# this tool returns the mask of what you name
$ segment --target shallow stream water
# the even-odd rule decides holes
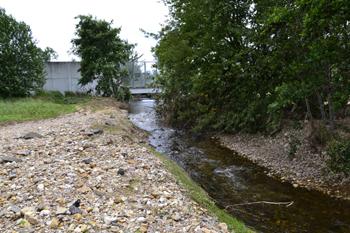
[[[184,131],[175,130],[157,123],[153,110],[154,100],[143,100],[130,103],[130,118],[137,126],[151,132],[150,141],[157,151],[167,155],[187,171],[195,181],[203,187],[222,209],[231,205],[264,201],[269,202],[293,202],[292,205],[263,204],[261,203],[240,205],[228,208],[228,212],[247,225],[252,227],[258,232],[315,232],[319,233],[328,232],[336,233],[345,232],[350,232],[350,206],[349,202],[335,199],[316,191],[311,191],[301,188],[295,188],[291,185],[271,178],[265,175],[266,169],[260,167],[239,155],[233,151],[219,145],[218,141],[190,134]]]

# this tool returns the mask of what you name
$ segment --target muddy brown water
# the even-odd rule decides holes
[[[350,232],[350,202],[335,199],[316,191],[312,191],[302,188],[295,188],[290,184],[273,179],[265,175],[266,169],[261,167],[242,157],[230,149],[220,146],[216,140],[198,136],[182,131],[169,128],[158,123],[153,111],[154,100],[143,100],[130,103],[130,120],[140,127],[151,132],[150,141],[157,151],[167,155],[185,169],[197,183],[201,185],[217,203],[219,207],[224,208],[229,205],[264,201],[269,202],[293,202],[291,206],[260,203],[230,207],[228,212],[247,225],[252,227],[258,232],[315,232],[319,233],[328,232],[336,233],[345,232]]]

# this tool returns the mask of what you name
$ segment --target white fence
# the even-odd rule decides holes
[[[82,87],[82,86],[78,84],[78,80],[82,77],[78,70],[80,67],[80,62],[46,62],[47,78],[46,83],[43,88],[44,90],[59,91],[62,93],[66,91],[81,92],[85,92],[91,89],[94,91],[97,84],[96,81],[91,84]],[[157,73],[157,69],[151,66],[156,62],[128,62],[125,67],[129,70],[130,76],[126,78],[126,85],[132,88],[144,88],[147,84],[152,82],[152,76]]]

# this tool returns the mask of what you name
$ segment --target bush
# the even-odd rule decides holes
[[[299,146],[301,145],[301,144],[300,140],[293,135],[290,136],[290,140],[289,144],[290,148],[288,155],[292,158],[294,158]]]
[[[121,86],[117,92],[115,96],[115,98],[119,101],[123,102],[127,102],[131,100],[132,98],[132,94],[129,87],[125,86]]]
[[[349,176],[350,168],[350,138],[348,137],[344,137],[337,140],[331,141],[328,143],[327,154],[329,157],[327,163],[332,172],[337,173],[342,173],[347,177]]]
[[[65,91],[64,94],[65,92],[64,96],[67,97],[76,97],[77,95],[75,92],[71,91]]]

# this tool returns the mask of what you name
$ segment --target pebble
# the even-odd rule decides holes
[[[99,112],[90,113],[82,111],[55,118],[0,126],[0,145],[7,145],[0,148],[1,161],[0,170],[5,175],[0,175],[0,220],[0,232],[20,232],[27,228],[26,232],[83,232],[96,233],[117,232],[121,233],[134,232],[183,232],[183,229],[193,230],[200,225],[200,231],[206,233],[205,229],[209,229],[213,232],[223,232],[222,226],[207,212],[187,210],[198,208],[187,195],[187,191],[180,187],[176,178],[171,174],[157,157],[146,148],[139,145],[140,140],[146,141],[149,136],[134,128],[128,133],[133,136],[131,140],[122,135],[90,129],[94,125],[103,125],[109,116]],[[17,134],[24,135],[28,132],[36,132],[42,136],[26,140],[22,137],[14,138]],[[117,129],[119,117],[116,113],[113,122]],[[78,199],[82,200],[79,207],[71,205]],[[26,228],[22,228],[17,222],[21,217]],[[193,227],[193,222],[199,223]],[[12,173],[16,175],[9,178]],[[28,152],[25,156],[22,152]]]
[[[32,225],[36,225],[40,222],[39,221],[36,217],[31,216],[30,215],[27,219],[29,223],[31,223]]]
[[[105,124],[110,126],[114,126],[115,124],[108,120],[106,120]]]
[[[63,207],[58,207],[56,212],[56,216],[57,215],[65,214],[68,210],[67,208]]]
[[[118,174],[123,175],[125,174],[125,169],[124,168],[121,168],[118,170]]]
[[[82,162],[86,164],[90,164],[92,161],[92,159],[90,158],[85,158],[87,159],[83,159]]]
[[[49,227],[51,229],[53,229],[58,228],[59,224],[59,221],[57,219],[53,219],[50,224]]]

